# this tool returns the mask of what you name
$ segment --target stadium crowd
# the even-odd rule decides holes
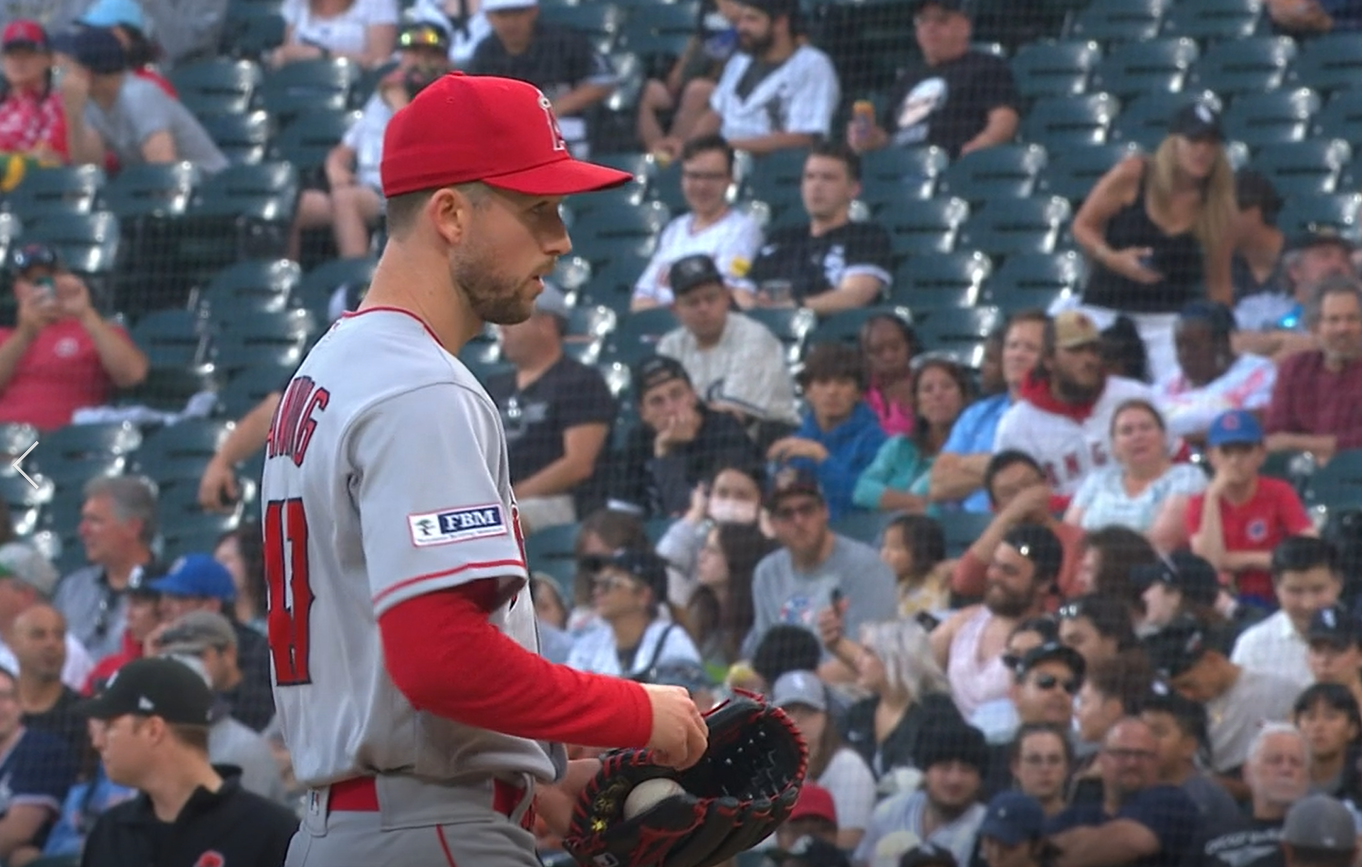
[[[973,5],[963,0],[902,0],[918,44],[879,103],[846,91],[795,0],[705,0],[679,53],[640,80],[626,138],[658,170],[673,166],[679,215],[660,226],[609,323],[649,323],[648,348],[625,365],[602,364],[583,285],[546,286],[529,321],[496,329],[491,365],[475,364],[505,424],[545,657],[587,671],[686,686],[705,709],[736,688],[763,692],[791,714],[810,745],[809,781],[787,826],[737,863],[811,867],[1341,867],[1358,863],[1362,816],[1362,523],[1362,325],[1362,278],[1354,238],[1326,227],[1278,228],[1289,193],[1233,155],[1220,103],[1190,95],[1163,119],[1160,140],[1103,168],[1074,210],[1067,236],[1086,264],[1081,283],[1038,306],[1020,305],[961,351],[935,345],[915,314],[932,303],[896,285],[930,255],[903,261],[898,226],[864,205],[884,178],[862,176],[877,154],[931,150],[952,161],[1012,145],[1028,110],[1006,58],[974,41]],[[27,525],[0,519],[0,865],[279,864],[304,798],[275,727],[260,525],[244,519],[206,550],[166,550],[160,487],[136,474],[96,473],[80,488],[77,538],[87,564],[61,575]],[[306,175],[278,254],[364,258],[383,242],[379,173],[386,122],[424,86],[450,70],[523,78],[540,87],[577,155],[602,152],[607,104],[626,78],[588,34],[542,18],[535,0],[283,0],[281,38],[260,59],[270,71],[342,57],[368,74],[364,106]],[[0,2],[0,185],[8,192],[51,166],[92,166],[114,178],[139,166],[188,162],[208,178],[234,162],[168,74],[217,54],[225,3],[38,3]],[[23,242],[9,255],[14,324],[0,330],[0,422],[48,433],[94,418],[147,377],[154,364],[94,281],[55,244]],[[283,379],[266,383],[202,469],[194,499],[202,511],[247,515],[255,482],[240,470],[264,447],[272,416],[292,411]],[[1358,0],[1268,0],[1268,28],[1297,37],[1362,28]],[[785,210],[738,196],[764,162],[798,159]],[[364,285],[336,286],[332,317],[359,303]],[[564,864],[557,840],[540,828],[542,858]]]

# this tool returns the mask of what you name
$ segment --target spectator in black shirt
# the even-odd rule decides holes
[[[11,648],[18,663],[16,687],[24,725],[32,730],[45,731],[64,738],[76,753],[83,754],[88,746],[85,720],[74,713],[71,708],[80,700],[78,694],[62,682],[61,676],[66,660],[66,621],[56,609],[45,603],[37,603],[15,619]]]
[[[112,782],[137,788],[140,794],[102,813],[88,837],[81,862],[84,867],[124,867],[147,864],[180,865],[282,865],[298,819],[283,807],[240,787],[235,769],[211,766],[207,757],[208,722],[214,696],[200,676],[177,660],[147,657],[127,664],[102,695],[80,706],[95,723],[92,738]]]
[[[574,521],[595,509],[590,485],[616,412],[615,403],[599,371],[562,354],[562,338],[569,310],[561,291],[547,284],[535,302],[535,313],[523,323],[500,326],[502,354],[516,369],[489,378],[485,388],[499,407],[506,432],[510,475],[525,532]]]
[[[1019,97],[1008,62],[991,54],[971,49],[972,25],[962,0],[917,0],[912,5],[921,60],[909,67],[894,85],[889,104],[890,115],[882,126],[853,119],[848,125],[847,142],[858,153],[893,146],[937,145],[954,157],[1011,141],[1019,126]]]
[[[803,306],[821,316],[872,304],[891,283],[889,234],[879,225],[850,221],[850,205],[860,193],[860,158],[843,144],[827,143],[813,149],[806,160],[801,187],[802,203],[811,220],[808,225],[775,230],[760,249],[747,278],[733,294],[742,308]]]
[[[641,424],[630,431],[613,481],[611,499],[652,517],[681,515],[687,510],[694,487],[725,466],[748,466],[760,462],[759,454],[738,420],[728,413],[709,409],[699,399],[682,364],[666,356],[651,356],[634,367],[633,388],[638,397]]]
[[[1286,815],[1291,806],[1306,796],[1309,790],[1308,749],[1303,735],[1293,726],[1283,723],[1269,723],[1259,731],[1251,746],[1243,772],[1251,794],[1251,813],[1240,828],[1210,839],[1204,847],[1203,867],[1284,867],[1284,859],[1279,844]]]
[[[562,136],[577,157],[585,156],[588,149],[588,133],[585,111],[608,97],[614,90],[617,79],[608,59],[597,53],[585,35],[570,29],[538,22],[538,0],[483,0],[482,8],[493,31],[477,45],[466,70],[472,75],[492,75],[525,81],[539,88],[551,103],[550,121],[556,116]]]

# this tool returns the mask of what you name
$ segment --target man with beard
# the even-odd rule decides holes
[[[1297,353],[1281,363],[1266,419],[1267,445],[1268,451],[1308,451],[1321,463],[1326,463],[1337,451],[1362,447],[1362,402],[1356,398],[1362,391],[1362,283],[1353,276],[1331,278],[1320,284],[1305,311],[1306,323],[1318,340],[1320,349]]]
[[[918,739],[916,759],[923,773],[922,788],[890,797],[876,807],[866,832],[853,855],[853,862],[859,867],[895,867],[904,853],[921,843],[935,844],[951,852],[958,864],[968,864],[985,808],[980,802],[982,775],[988,758],[983,733],[959,720],[923,730]]]
[[[1021,524],[1008,531],[995,549],[987,572],[983,603],[962,609],[931,632],[930,640],[937,662],[948,675],[952,695],[966,720],[984,703],[1005,697],[1014,679],[1003,659],[1007,640],[1016,626],[1025,619],[1042,613],[1042,603],[1053,586],[1063,559],[1063,548],[1056,536],[1046,527],[1034,524]]]
[[[741,0],[735,25],[740,50],[727,61],[709,103],[709,111],[697,122],[692,139],[718,132],[735,149],[761,156],[783,149],[808,148],[830,132],[832,118],[840,98],[840,86],[835,69],[829,57],[802,38],[799,25],[800,7],[798,0]],[[671,156],[680,152],[681,142],[665,139],[658,148]]]
[[[1097,760],[1103,794],[1100,802],[1072,806],[1052,819],[1047,826],[1047,836],[1061,850],[1055,867],[1114,867],[1137,864],[1143,867],[1177,867],[1188,853],[1195,838],[1200,814],[1192,800],[1178,787],[1157,782],[1157,745],[1148,725],[1137,717],[1127,717],[1113,726],[1107,734]]]
[[[1288,809],[1308,793],[1310,785],[1308,750],[1304,737],[1295,727],[1285,723],[1264,725],[1251,744],[1244,774],[1251,798],[1251,814],[1241,827],[1208,840],[1204,848],[1203,867],[1284,867],[1285,861],[1279,844]]]
[[[1022,385],[1019,401],[1009,408],[999,423],[994,450],[1017,449],[1030,454],[1043,467],[1054,493],[1066,498],[1072,496],[1088,473],[1111,462],[1111,416],[1120,405],[1133,398],[1153,402],[1150,388],[1136,381],[1106,373],[1100,356],[1101,332],[1086,313],[1070,309],[1055,316],[1046,326],[1041,360]]]
[[[359,312],[341,319],[313,347],[287,387],[269,433],[261,493],[274,688],[283,738],[309,805],[285,863],[290,867],[393,862],[418,867],[460,863],[536,867],[532,806],[552,832],[565,835],[576,796],[601,767],[598,759],[569,761],[562,745],[648,747],[667,766],[689,768],[706,751],[706,724],[685,689],[575,672],[542,659],[503,431],[496,405],[456,354],[489,324],[514,324],[528,319],[557,258],[572,248],[560,211],[565,196],[623,185],[632,175],[572,158],[546,95],[524,81],[456,73],[440,77],[394,115],[386,131],[381,173],[389,237]]]

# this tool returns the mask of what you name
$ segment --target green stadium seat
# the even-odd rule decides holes
[[[1191,38],[1203,42],[1213,42],[1248,38],[1259,33],[1263,20],[1263,3],[1259,0],[1183,0],[1178,3],[1172,4],[1163,23],[1163,30],[1166,35]]]
[[[1089,86],[1093,90],[1101,90],[1125,99],[1146,94],[1168,93],[1181,91],[1193,65],[1197,62],[1200,52],[1197,42],[1188,38],[1169,37],[1128,43],[1109,51],[1097,66]]]
[[[572,230],[574,239],[604,239],[608,240],[625,239],[655,238],[671,218],[670,211],[659,202],[648,201],[632,208],[596,209],[575,221]]]
[[[1135,144],[1152,153],[1168,134],[1169,122],[1175,113],[1190,102],[1208,97],[1205,92],[1152,92],[1131,101],[1125,105],[1114,126],[1114,137],[1116,141]]]
[[[273,313],[246,311],[244,315],[237,315],[236,311],[221,312],[216,322],[222,329],[215,339],[216,346],[224,346],[230,344],[286,346],[305,347],[319,331],[318,323],[308,311],[300,308],[292,308]]]
[[[123,475],[129,463],[128,458],[121,456],[93,456],[85,458],[56,461],[47,458],[38,469],[42,476],[50,481],[57,487],[71,487],[82,488],[90,479]]]
[[[942,176],[941,189],[946,194],[963,198],[973,204],[1004,198],[1029,196],[1034,192],[1037,180],[1047,163],[1047,150],[1037,145],[1003,145],[972,152],[957,159]]]
[[[784,185],[798,185],[801,181],[808,151],[799,149],[783,149],[758,158],[753,162],[749,182],[758,184],[773,183]]]
[[[170,520],[162,522],[161,536],[167,561],[192,553],[211,553],[220,537],[225,533],[236,529],[241,519],[237,513],[222,514],[201,512],[197,514],[177,514]]]
[[[1072,212],[1069,201],[1061,197],[1039,195],[1034,197],[1017,199],[1000,198],[991,201],[973,215],[963,228],[960,243],[967,247],[980,250],[991,256],[1006,256],[1021,253],[1047,253],[1055,250]]]
[[[209,319],[241,316],[255,312],[278,313],[289,308],[293,293],[301,279],[301,270],[297,263],[287,259],[253,259],[236,263],[214,275],[199,295],[199,301]]]
[[[1056,253],[1026,253],[1009,256],[985,285],[987,301],[1009,313],[1030,309],[1048,310],[1056,301],[1080,291],[1086,276],[1086,260],[1077,251],[1068,250]]]
[[[1297,52],[1296,41],[1284,36],[1258,36],[1218,44],[1209,49],[1198,61],[1193,71],[1192,82],[1198,87],[1212,91],[1223,97],[1238,94],[1263,93],[1280,87]]]
[[[1351,33],[1340,32],[1321,35],[1310,40],[1307,47],[1297,56],[1290,72],[1291,81],[1321,92],[1346,91],[1357,86],[1362,77],[1362,33]]]
[[[1362,142],[1362,88],[1354,91],[1342,91],[1334,93],[1328,100],[1316,117],[1316,125],[1319,133],[1327,137],[1342,139],[1349,142]]]
[[[1080,94],[1086,92],[1089,80],[1102,57],[1101,46],[1094,40],[1067,40],[1030,43],[1019,48],[1009,64],[1019,92],[1023,98],[1031,100],[1044,97]]]
[[[103,199],[106,207],[123,221],[157,218],[166,219],[182,215],[187,209],[193,193],[200,181],[199,171],[191,162],[168,164],[138,164],[122,168],[103,190]]]
[[[910,324],[914,323],[914,316],[910,308],[904,305],[879,305],[837,312],[821,320],[809,335],[805,345],[810,347],[823,343],[840,343],[859,346],[861,331],[866,321],[876,316],[885,315],[895,316]]]
[[[1362,205],[1362,196],[1357,193],[1338,193],[1332,194],[1286,196],[1286,203],[1278,217],[1277,227],[1288,235],[1328,227],[1352,238],[1357,238],[1359,209]]]
[[[604,241],[588,238],[586,243],[577,244],[577,251],[592,262],[593,275],[590,281],[582,287],[579,300],[604,304],[618,311],[627,309],[629,297],[636,282],[650,261],[654,244],[652,239],[623,239],[615,241]]]
[[[357,64],[345,58],[328,58],[292,62],[265,76],[257,92],[260,106],[283,121],[304,112],[323,109],[342,110],[349,106],[350,92],[363,72]]]
[[[604,338],[612,334],[621,317],[615,310],[605,305],[577,304],[570,310],[567,325],[566,334],[575,337],[594,340]]]
[[[192,457],[208,459],[213,456],[231,430],[231,423],[213,419],[187,419],[176,424],[163,427],[147,437],[136,455],[136,459],[146,473],[146,464],[175,458]]]
[[[1307,137],[1311,129],[1313,116],[1320,108],[1321,100],[1315,92],[1307,88],[1277,90],[1266,93],[1245,93],[1234,98],[1225,113],[1223,121],[1226,134],[1229,139],[1243,143],[1253,150],[1266,145],[1301,141]]]
[[[1106,43],[1129,42],[1152,39],[1158,34],[1163,16],[1171,3],[1167,0],[1096,0],[1077,15],[1068,35],[1073,38],[1079,38]]]
[[[654,174],[657,168],[656,163],[651,154],[639,152],[617,152],[604,154],[592,154],[590,161],[628,172],[634,176],[636,182],[644,184],[646,189],[649,180]]]
[[[84,278],[97,299],[108,298],[112,290],[112,277],[118,262],[121,235],[118,217],[111,212],[101,211],[86,214],[74,213],[58,216],[54,214],[25,223],[24,241],[39,241],[49,245],[55,249],[64,266]]]
[[[5,201],[5,208],[27,222],[48,217],[63,217],[73,214],[88,214],[93,211],[106,181],[105,171],[95,165],[80,165],[32,169],[27,172],[17,187],[9,193]]]
[[[251,109],[254,95],[264,77],[260,66],[252,60],[217,58],[192,63],[176,68],[168,76],[184,105],[200,117],[211,115],[242,115]]]
[[[44,461],[66,461],[97,457],[111,457],[126,456],[137,451],[143,442],[143,435],[139,428],[129,422],[110,422],[89,424],[72,424],[44,434],[41,439],[42,451],[40,455],[35,453],[40,465]]]
[[[587,36],[597,51],[607,55],[611,52],[625,16],[617,6],[608,2],[594,2],[586,5],[545,6],[540,11],[540,20],[548,23],[571,28]]]
[[[202,363],[206,358],[208,345],[207,334],[207,323],[197,311],[177,310],[161,310],[152,312],[138,318],[130,330],[130,335],[134,341],[147,355],[152,366],[188,366]]]
[[[574,227],[594,211],[610,211],[622,209],[634,209],[643,205],[647,198],[648,186],[643,180],[635,180],[618,187],[574,199],[565,205],[566,219],[570,227]]]
[[[1105,143],[1110,126],[1120,110],[1120,101],[1108,93],[1089,93],[1091,94],[1049,97],[1038,100],[1026,114],[1021,126],[1022,140],[1042,146],[1048,150],[1066,151],[1076,146],[1087,146]]]
[[[278,158],[290,162],[302,173],[322,166],[329,152],[338,145],[348,130],[359,118],[360,112],[346,109],[318,109],[301,112],[273,138],[272,149]]]
[[[152,365],[145,379],[137,385],[117,392],[116,403],[123,406],[146,406],[152,409],[169,412],[183,411],[189,399],[202,392],[215,392],[219,383],[210,364],[192,366],[174,365],[166,366]]]
[[[1039,185],[1041,192],[1062,196],[1076,205],[1083,201],[1097,181],[1122,159],[1139,151],[1133,143],[1121,143],[1112,143],[1066,149],[1061,158],[1049,163]]]
[[[273,134],[273,120],[265,110],[257,110],[238,115],[211,115],[201,118],[204,128],[230,162],[237,164],[258,164],[264,160],[269,142]]]
[[[239,419],[272,393],[281,392],[290,376],[279,375],[280,367],[268,365],[260,367],[247,367],[239,370],[218,392],[218,415],[230,419]]]
[[[664,59],[679,57],[683,53],[691,38],[691,34],[678,32],[657,32],[642,28],[625,27],[616,44],[617,48],[627,50],[644,58],[660,58]],[[667,8],[661,5],[657,8]]]
[[[372,279],[377,260],[372,257],[331,259],[308,271],[294,290],[294,295],[300,304],[311,312],[318,323],[328,322],[330,303],[336,289],[343,285],[356,284],[367,286]]]
[[[948,519],[942,521],[946,544],[946,554],[948,558],[957,558],[964,554],[969,548],[983,533],[991,522],[994,516],[988,513],[952,512]]]
[[[834,520],[829,522],[829,529],[842,536],[848,537],[869,545],[878,546],[880,538],[886,526],[901,513],[858,511],[850,512]]]
[[[253,165],[232,165],[205,180],[184,217],[178,223],[178,262],[188,280],[201,279],[232,263],[245,258],[281,254],[286,243],[287,233],[295,211],[299,182],[296,168],[288,163],[270,162]]]
[[[944,150],[934,146],[913,148],[891,147],[869,152],[863,156],[861,165],[862,187],[860,198],[874,209],[901,199],[924,199],[934,196],[939,179],[950,163],[949,158]]]
[[[258,58],[284,43],[286,32],[286,23],[284,17],[276,11],[240,10],[229,3],[220,41],[221,50],[224,54],[247,58]]]
[[[1341,183],[1353,157],[1353,148],[1343,139],[1313,138],[1309,140],[1267,145],[1259,149],[1252,161],[1253,168],[1268,177],[1280,193],[1299,194],[1331,194],[1342,190]]]
[[[943,306],[931,296],[950,293],[953,297],[959,297],[958,293],[966,292],[977,298],[978,293],[992,271],[993,264],[989,257],[976,250],[971,250],[928,256],[912,257],[902,264],[896,273],[891,296],[895,301],[912,306],[920,305]]]
[[[653,308],[631,313],[619,321],[608,341],[605,357],[630,365],[656,352],[656,344],[663,335],[679,326],[670,308]]]
[[[886,207],[876,214],[875,221],[889,231],[893,253],[897,256],[952,252],[955,248],[960,228],[969,217],[971,209],[967,200],[953,196],[939,196],[929,200],[902,202]]]
[[[1002,324],[1003,318],[1000,309],[992,306],[978,306],[980,307],[941,309],[929,311],[915,323],[915,328],[926,349],[948,349],[951,345],[981,341]]]
[[[817,316],[806,308],[754,308],[744,312],[749,317],[766,326],[782,343],[786,348],[786,361],[791,364],[795,363],[802,355],[807,338],[817,325]]]

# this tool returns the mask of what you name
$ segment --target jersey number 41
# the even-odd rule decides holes
[[[309,616],[314,597],[310,583],[308,553],[308,526],[301,498],[268,502],[263,522],[265,573],[268,590],[267,626],[276,683],[280,686],[303,685],[311,682],[309,666]]]

